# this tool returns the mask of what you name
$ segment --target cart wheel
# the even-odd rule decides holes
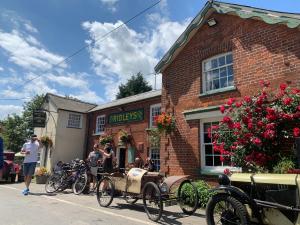
[[[246,209],[244,205],[238,200],[226,194],[217,194],[213,196],[212,197],[208,203],[206,209],[206,220],[208,225],[225,224],[230,224],[249,225],[250,223],[249,217]]]
[[[125,196],[125,201],[130,204],[135,204],[138,200],[138,198],[137,197],[129,196]]]
[[[147,182],[149,183],[146,183],[143,189],[143,202],[144,208],[147,214],[149,219],[156,222],[161,218],[163,209],[163,205],[162,201],[161,194],[160,190],[156,184],[152,182]]]
[[[99,205],[103,207],[107,207],[112,203],[114,195],[114,187],[111,179],[107,177],[104,177],[98,182],[97,187],[97,198]]]
[[[180,184],[178,191],[178,195],[177,197],[179,205],[183,212],[184,213],[188,215],[192,215],[197,209],[199,204],[199,199],[198,192],[196,187],[191,181],[187,180]]]

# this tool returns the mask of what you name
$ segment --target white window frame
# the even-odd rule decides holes
[[[226,55],[227,55],[231,54],[233,58],[233,54],[232,52],[225,52],[227,53],[219,54],[209,58],[202,61],[202,86],[203,94],[208,94],[218,92],[227,91],[225,90],[230,90],[235,87],[234,80],[234,71],[233,74],[233,85],[221,88],[210,90],[206,90],[206,79],[205,72],[208,72],[206,71],[204,66],[206,62],[211,61],[217,58],[223,57],[224,55],[226,60]],[[232,65],[233,67],[233,59],[231,64],[226,64],[226,61],[224,66],[221,67],[223,67]],[[219,66],[218,68],[220,68]]]
[[[82,114],[70,112],[69,111],[67,123],[67,128],[72,128],[81,129],[82,127],[82,121],[83,119]],[[69,124],[71,114],[72,115],[80,116],[80,120],[79,127],[75,126],[73,126]]]
[[[150,147],[149,156],[154,163],[154,165],[157,160],[159,163],[159,168],[157,168],[159,169],[155,168],[159,173],[161,165],[160,154],[160,147]],[[153,159],[152,156],[152,151],[155,150],[153,149],[158,150],[159,154],[159,158],[157,159]]]
[[[222,117],[210,117],[208,118],[204,118],[200,120],[200,133],[199,131],[200,138],[200,142],[199,147],[200,145],[201,166],[201,171],[203,171],[203,173],[209,173],[216,174],[223,173],[226,168],[230,169],[232,171],[241,171],[241,168],[228,166],[206,166],[205,163],[205,151],[204,144],[205,146],[204,139],[204,124],[207,123],[212,122],[221,121]]]
[[[101,134],[105,133],[104,132],[105,127],[106,123],[105,118],[106,120],[106,116],[104,115],[100,115],[96,117],[96,122],[95,133],[96,135]],[[103,131],[98,131],[98,118],[104,118]]]
[[[160,107],[161,110],[161,103],[157,103],[159,104],[154,104],[150,106],[150,120],[149,120],[150,122],[149,127],[151,128],[155,127],[157,126],[153,125],[154,122],[152,113],[152,109],[155,108]]]

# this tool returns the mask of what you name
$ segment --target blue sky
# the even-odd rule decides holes
[[[36,94],[50,92],[60,95],[69,95],[86,101],[100,104],[114,99],[119,84],[126,81],[131,75],[141,71],[150,84],[154,84],[154,75],[147,75],[153,72],[153,67],[187,26],[189,21],[196,15],[207,1],[201,0],[164,0],[157,6],[111,35],[103,41],[99,42],[83,51],[69,61],[57,67],[54,65],[81,47],[109,31],[147,7],[156,2],[155,0],[50,0],[46,1],[34,0],[0,0],[0,99],[21,98],[26,99],[16,101],[10,100],[0,100],[0,119],[12,113],[21,113],[23,102]],[[290,0],[252,0],[232,0],[228,2],[273,10],[300,13],[300,1]],[[41,77],[18,89],[23,82],[40,75]],[[158,89],[161,84],[159,75],[158,77]]]

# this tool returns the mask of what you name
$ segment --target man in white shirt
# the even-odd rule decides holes
[[[36,166],[38,160],[38,156],[40,145],[37,135],[33,134],[31,137],[31,140],[25,143],[22,148],[21,151],[22,154],[25,154],[24,163],[24,179],[26,187],[23,191],[22,193],[25,195],[28,195],[29,191],[29,187],[31,182],[32,176],[34,175]]]

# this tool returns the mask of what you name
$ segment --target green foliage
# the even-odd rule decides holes
[[[126,84],[121,84],[119,87],[119,91],[116,97],[118,99],[119,99],[134,95],[150,91],[152,90],[152,88],[144,78],[142,72],[141,74],[140,72],[135,75],[131,76],[132,77],[128,80]]]
[[[27,138],[32,134],[34,130],[33,125],[33,121],[32,117],[33,115],[33,111],[41,108],[44,99],[44,95],[37,95],[31,99],[28,103],[27,101],[23,106],[23,113],[20,115],[13,114],[9,116],[0,123],[3,127],[1,136],[3,136],[5,149],[11,150],[15,152],[20,151],[22,146]]]
[[[106,144],[114,142],[113,141],[113,136],[111,135],[102,135],[101,137],[100,135],[99,142],[103,147],[105,144]]]
[[[160,145],[160,135],[161,135],[159,130],[156,128],[151,128],[147,130],[149,136],[149,140],[151,147],[159,147]]]
[[[278,173],[282,174],[289,173],[287,172],[291,169],[294,169],[295,168],[295,164],[292,159],[284,157],[285,158],[282,158],[274,168],[273,171],[274,173]]]
[[[193,182],[197,189],[199,200],[199,205],[201,208],[205,208],[210,198],[214,193],[212,191],[208,191],[211,189],[211,186],[202,180],[198,180],[198,181]],[[185,185],[182,187],[183,195],[186,196],[190,196],[190,201],[193,202],[193,198],[192,197],[194,193],[194,191],[191,185]]]

